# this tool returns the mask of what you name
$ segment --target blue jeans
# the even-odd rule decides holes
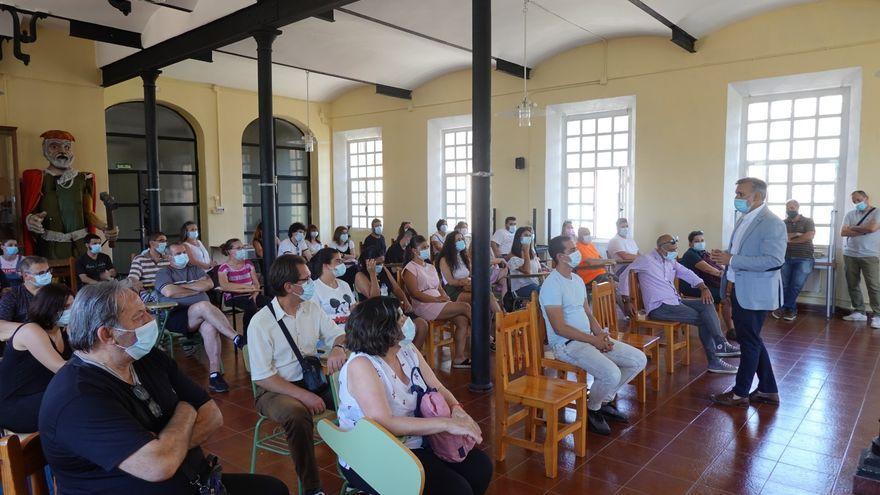
[[[810,258],[786,258],[784,264],[781,269],[781,273],[784,292],[784,301],[781,309],[792,311],[796,311],[796,304],[798,296],[804,285],[814,266],[814,259]]]

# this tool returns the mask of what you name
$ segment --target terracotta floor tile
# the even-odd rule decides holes
[[[831,490],[836,479],[836,475],[819,472],[811,469],[785,464],[780,462],[775,468],[768,481],[815,493],[826,493]]]
[[[654,449],[624,442],[617,440],[604,448],[599,455],[620,461],[625,462],[639,466],[643,466],[660,452]]]
[[[608,457],[601,455],[597,455],[575,471],[575,474],[596,478],[617,485],[624,485],[643,467],[638,465]]]
[[[488,488],[486,495],[511,495],[515,494],[530,495],[541,495],[545,493],[545,491],[530,485],[502,476],[492,481]]]
[[[701,476],[703,472],[712,462],[712,458],[707,458],[695,460],[672,454],[662,453],[648,463],[646,469],[666,474],[673,477],[693,481],[697,481]]]
[[[672,477],[661,473],[645,469],[640,472],[625,486],[642,492],[648,495],[685,495],[690,489],[694,483],[690,481]]]
[[[600,493],[606,493],[610,494],[615,492],[621,488],[621,486],[604,480],[587,476],[579,472],[573,473],[565,473],[560,476],[556,485],[551,489],[550,493],[560,495]]]

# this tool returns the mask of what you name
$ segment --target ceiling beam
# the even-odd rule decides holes
[[[525,73],[525,79],[530,79],[532,68],[524,68],[522,65],[499,58],[495,56],[495,70],[504,73],[517,77],[522,78]]]
[[[352,3],[357,0],[261,0],[255,4],[169,39],[102,67],[102,86],[107,87],[138,76],[145,70],[156,70],[193,57],[206,51],[223,47],[250,37],[258,28],[280,28],[304,19],[322,14],[330,10]]]
[[[697,39],[656,11],[647,5],[641,0],[630,0],[628,1],[663,24],[671,29],[672,33],[671,41],[682,48],[691,53],[696,53],[695,43]]]
[[[141,49],[142,47],[140,34],[136,32],[124,30],[102,25],[70,19],[69,22],[69,35],[75,37],[134,48]]]
[[[392,97],[409,100],[412,100],[412,91],[410,90],[379,84],[375,84],[375,90],[376,94],[379,94]]]
[[[157,6],[171,9],[179,11],[188,13],[192,13],[194,11],[190,8],[179,6],[180,5],[175,5],[164,0],[143,0],[146,2]]]

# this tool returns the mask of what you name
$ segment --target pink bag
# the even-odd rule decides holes
[[[437,456],[444,461],[457,463],[463,461],[475,445],[474,439],[464,435],[453,434],[445,432],[425,436],[430,447]],[[448,418],[452,416],[451,411],[444,397],[435,389],[429,387],[426,389],[416,384],[414,377],[417,369],[421,378],[421,373],[418,367],[414,367],[411,373],[411,390],[417,394],[416,417],[430,418],[435,417]],[[422,383],[426,383],[422,377]]]

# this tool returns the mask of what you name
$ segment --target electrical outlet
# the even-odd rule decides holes
[[[221,207],[218,207],[212,208],[211,212],[214,214],[221,214],[225,213],[225,207],[219,206]]]

